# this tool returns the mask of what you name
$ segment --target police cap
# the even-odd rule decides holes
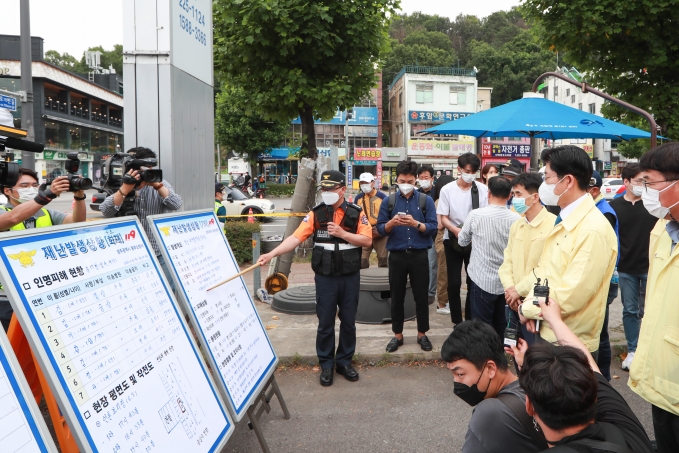
[[[320,180],[319,185],[322,188],[330,188],[328,189],[344,186],[345,184],[345,178],[344,174],[338,171],[334,170],[330,170],[322,172]]]

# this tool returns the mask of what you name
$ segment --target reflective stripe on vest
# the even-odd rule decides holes
[[[43,216],[37,217],[35,220],[35,228],[43,228],[53,226],[52,220],[46,208],[42,208]],[[26,230],[24,222],[20,222],[9,229],[15,231],[22,230]],[[0,208],[8,212],[11,210],[4,206],[0,206]]]
[[[216,215],[219,209],[220,208],[224,206],[219,202],[215,201],[215,207],[214,212]]]

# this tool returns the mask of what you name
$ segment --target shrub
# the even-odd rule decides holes
[[[273,184],[267,183],[266,192],[267,196],[290,197],[294,194],[295,184]]]
[[[252,233],[261,232],[261,227],[259,222],[251,223],[240,221],[227,221],[225,224],[225,233],[233,252],[237,262],[239,265],[252,262]]]

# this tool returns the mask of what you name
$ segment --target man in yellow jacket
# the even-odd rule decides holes
[[[563,320],[588,348],[594,357],[598,356],[599,339],[604,321],[609,284],[617,258],[617,240],[613,228],[596,206],[587,191],[592,174],[591,160],[585,151],[575,146],[567,145],[549,149],[543,152],[543,160],[546,164],[545,179],[539,190],[540,200],[547,205],[559,206],[561,211],[555,222],[555,226],[545,240],[544,249],[535,272],[543,285],[548,282],[551,297],[561,306]],[[539,319],[540,308],[533,304],[532,288],[518,310],[522,321]],[[556,342],[556,337],[548,322],[535,323],[541,338],[549,342]]]
[[[672,142],[654,148],[643,155],[640,161],[644,182],[642,197],[645,209],[660,219],[651,233],[649,251],[649,264],[645,310],[634,360],[631,367],[628,384],[633,391],[652,404],[652,414],[655,436],[659,453],[679,452],[679,248],[675,246],[679,241],[679,156],[679,144]]]
[[[505,290],[505,296],[507,303],[513,311],[517,311],[522,298],[526,296],[532,288],[535,281],[533,270],[537,267],[547,237],[553,229],[556,216],[548,212],[541,203],[538,191],[543,181],[540,174],[532,173],[522,173],[512,180],[512,205],[515,211],[523,216],[511,226],[508,245],[504,251],[504,260],[499,269],[499,276]],[[531,343],[532,335],[523,330],[524,338]]]
[[[361,269],[370,267],[369,259],[373,249],[376,251],[378,262],[378,267],[388,267],[388,253],[386,247],[387,238],[379,235],[376,228],[377,220],[382,202],[387,196],[378,189],[382,181],[376,181],[374,176],[370,173],[361,173],[359,180],[359,185],[362,191],[355,198],[354,203],[360,206],[365,214],[372,228],[372,244],[367,247],[363,247],[361,262]]]

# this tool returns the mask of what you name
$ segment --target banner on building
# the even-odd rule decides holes
[[[354,151],[353,161],[376,161],[382,159],[381,149],[375,148],[356,148]]]
[[[459,119],[474,114],[471,112],[444,112],[422,111],[409,111],[409,122],[419,122],[442,123]]]
[[[587,153],[590,158],[593,158],[594,156],[593,149],[593,145],[582,145],[582,149]]]
[[[474,152],[475,148],[475,144],[473,140],[450,140],[446,141],[440,140],[409,140],[408,145],[408,155],[413,156],[445,156],[443,157],[456,156],[468,152]]]
[[[519,158],[529,158],[531,155],[531,145],[527,144],[516,144],[482,143],[482,155],[485,157],[496,157]]]

